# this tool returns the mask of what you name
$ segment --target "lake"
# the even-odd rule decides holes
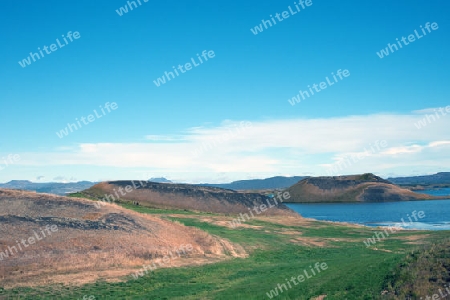
[[[450,196],[448,200],[409,201],[401,202],[371,203],[339,203],[299,204],[289,203],[285,205],[307,218],[311,218],[321,220],[354,223],[369,226],[390,226],[399,225],[403,228],[408,229],[441,230],[450,230]],[[445,189],[420,191],[423,193],[438,196],[450,195],[450,189],[449,187]],[[422,218],[412,216],[414,210],[417,214],[423,210],[424,217],[421,213]]]

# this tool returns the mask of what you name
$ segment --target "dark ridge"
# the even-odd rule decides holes
[[[132,232],[131,228],[145,229],[132,219],[119,214],[109,214],[100,220],[96,221],[54,217],[38,217],[18,216],[12,215],[0,216],[0,223],[3,223],[18,226],[23,222],[32,223],[43,228],[47,225],[56,225],[58,229],[64,228],[68,228],[82,230],[98,230],[102,229],[107,230],[120,230],[128,232]]]

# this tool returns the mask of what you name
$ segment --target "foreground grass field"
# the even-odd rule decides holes
[[[134,279],[130,276],[117,283],[99,282],[82,286],[62,286],[58,285],[35,288],[18,288],[11,290],[0,289],[0,299],[84,299],[139,299],[270,299],[268,293],[279,285],[286,284],[287,290],[283,290],[275,299],[313,299],[326,295],[326,299],[383,299],[381,295],[398,289],[407,294],[405,266],[412,272],[417,272],[416,260],[410,258],[423,251],[431,255],[428,248],[449,236],[447,232],[401,232],[380,241],[369,248],[362,242],[372,236],[376,230],[354,226],[346,226],[323,222],[286,220],[273,218],[254,219],[235,229],[226,225],[233,218],[221,215],[172,210],[167,211],[123,204],[126,207],[141,212],[155,215],[198,228],[242,245],[249,254],[248,258],[228,260],[213,264],[169,269],[158,269],[138,279]],[[285,281],[303,274],[305,269],[311,277],[289,288]],[[329,267],[312,277],[310,267],[317,263],[325,263]],[[396,298],[391,295],[389,299],[406,299],[404,296]],[[417,295],[410,299],[417,299],[425,295]]]

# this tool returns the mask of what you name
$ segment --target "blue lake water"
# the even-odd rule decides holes
[[[406,229],[445,230],[450,230],[450,196],[448,200],[409,201],[403,202],[371,203],[342,203],[298,204],[285,204],[290,208],[307,218],[311,218],[321,220],[354,223],[369,226],[399,226]],[[450,195],[450,189],[450,187],[445,189],[437,190],[422,191],[422,193],[439,196]],[[417,214],[422,211],[421,218],[418,215],[415,219],[412,214],[415,210]]]

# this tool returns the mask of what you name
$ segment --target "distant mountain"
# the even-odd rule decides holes
[[[160,178],[152,178],[148,180],[149,182],[164,183],[173,183],[173,182],[163,177],[158,177]]]
[[[65,195],[69,193],[73,193],[81,191],[90,188],[97,183],[86,181],[75,182],[69,183],[58,183],[54,182],[44,183],[34,183],[30,181],[24,180],[13,180],[7,183],[0,184],[0,188],[11,189],[17,189],[29,191],[34,191],[40,193],[47,193],[59,195]]]
[[[222,184],[198,184],[204,186],[215,187],[234,190],[254,190],[277,189],[282,189],[287,188],[297,183],[301,180],[308,177],[302,176],[285,177],[283,176],[278,176],[265,179],[239,180],[230,183]]]
[[[13,180],[4,184],[0,184],[0,187],[6,188],[17,189],[25,189],[25,188],[34,184],[30,181],[26,180]]]
[[[383,202],[404,201],[423,200],[442,199],[428,195],[415,193],[410,190],[399,187],[371,173],[366,174],[345,176],[321,177],[312,177],[305,179],[294,185],[288,189],[291,197],[288,201],[294,203],[348,202]]]
[[[405,185],[423,185],[446,184],[450,184],[450,172],[440,172],[440,173],[429,175],[418,176],[406,177],[388,178],[388,180],[396,184]]]

